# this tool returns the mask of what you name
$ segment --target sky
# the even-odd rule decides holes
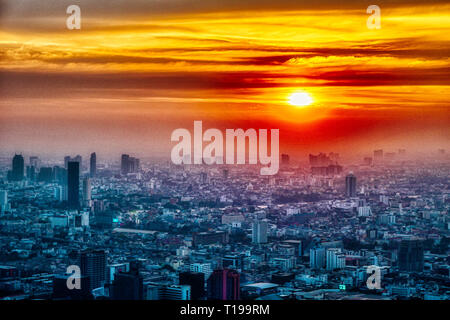
[[[352,1],[252,0],[248,1],[136,0],[58,1],[0,0],[0,151],[8,152],[59,154],[96,153],[112,156],[125,152],[142,156],[168,156],[174,144],[170,140],[171,132],[179,127],[193,130],[193,120],[202,120],[204,128],[280,129],[280,152],[301,156],[311,152],[340,152],[344,154],[370,154],[373,149],[382,148],[389,152],[404,148],[413,151],[431,151],[450,147],[450,63],[450,4],[446,1]],[[66,8],[73,3],[81,7],[81,30],[66,29]],[[381,10],[381,29],[367,29],[367,6],[377,4]],[[289,104],[290,96],[299,92],[307,94],[313,102],[305,107]]]

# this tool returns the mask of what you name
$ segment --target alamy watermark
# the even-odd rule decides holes
[[[371,14],[368,18],[366,23],[368,29],[381,29],[381,10],[379,6],[375,5],[371,5],[367,8],[366,13]]]
[[[191,133],[188,129],[180,128],[173,131],[171,135],[171,141],[179,142],[172,148],[171,155],[171,159],[174,164],[227,164],[231,165],[236,164],[241,165],[246,163],[246,156],[248,150],[248,164],[258,164],[258,160],[261,165],[266,166],[260,169],[260,175],[275,175],[279,169],[279,129],[270,129],[270,156],[268,145],[268,129],[262,129],[257,130],[253,129],[226,129],[225,136],[225,144],[226,156],[224,160],[224,137],[222,133],[219,129],[212,128],[208,129],[203,133],[202,121],[194,121],[194,134],[192,139]],[[204,142],[209,143],[204,147]],[[193,160],[192,157],[192,149],[193,151]]]
[[[68,289],[70,290],[77,289],[81,289],[81,271],[79,266],[75,265],[71,265],[67,267],[66,273],[71,275],[67,278],[66,284]]]
[[[366,284],[368,289],[371,290],[377,289],[381,289],[381,270],[380,266],[372,265],[367,267],[366,273],[371,275],[367,278]]]

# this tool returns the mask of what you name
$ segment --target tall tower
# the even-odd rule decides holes
[[[240,300],[240,277],[239,273],[233,270],[229,269],[223,269],[221,270],[214,270],[210,277],[208,278],[207,283],[207,295],[209,300]]]
[[[411,239],[407,240],[402,240],[400,244],[398,255],[399,271],[417,272],[422,272],[424,265],[424,251],[423,242],[418,239]]]
[[[90,291],[97,288],[101,287],[105,284],[106,280],[106,254],[104,250],[87,250],[80,252],[79,259],[81,275],[89,277]]]
[[[129,173],[129,155],[125,154],[122,154],[121,159],[121,173],[125,175],[128,173]]]
[[[8,194],[6,190],[0,190],[0,214],[6,211],[8,207]]]
[[[68,204],[69,208],[74,209],[78,209],[79,207],[79,162],[75,161],[69,161],[68,164],[68,177],[67,181],[68,191]]]
[[[90,177],[92,177],[92,178],[96,176],[96,169],[97,171],[96,162],[96,153],[94,152],[95,153],[91,153],[90,158]]]
[[[24,179],[25,170],[24,163],[24,159],[22,155],[18,155],[16,154],[13,158],[12,163],[12,167],[11,180],[16,181],[20,181]]]
[[[311,248],[310,251],[310,268],[315,269],[320,269],[325,267],[326,265],[326,252],[325,248]]]
[[[89,203],[91,200],[91,182],[90,178],[87,177],[83,179],[83,187],[82,185],[83,193],[83,202],[85,205],[89,205]]]
[[[350,174],[346,176],[346,181],[345,179],[346,185],[346,196],[349,197],[356,197],[356,177],[352,174]]]
[[[267,230],[268,226],[267,224],[267,220],[255,220],[252,227],[252,242],[256,244],[265,243],[267,243]]]

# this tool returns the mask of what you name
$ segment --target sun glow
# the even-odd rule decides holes
[[[288,103],[293,106],[302,107],[308,106],[309,105],[313,103],[313,99],[312,98],[308,93],[304,92],[295,92],[291,94],[288,99]]]

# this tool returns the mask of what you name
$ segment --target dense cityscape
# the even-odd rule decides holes
[[[12,155],[0,158],[0,299],[11,300],[33,299],[76,300],[333,300],[448,300],[450,296],[449,219],[450,197],[450,157],[442,148],[420,160],[411,156],[403,149],[388,153],[380,149],[354,163],[344,164],[337,153],[310,155],[303,164],[287,154],[281,155],[280,171],[275,176],[260,176],[258,166],[202,165],[174,165],[167,161],[147,161],[125,154],[109,161],[92,152],[88,158],[67,156],[62,159],[42,159],[38,156]],[[79,287],[71,287],[72,279]],[[379,278],[372,281],[379,271]]]

